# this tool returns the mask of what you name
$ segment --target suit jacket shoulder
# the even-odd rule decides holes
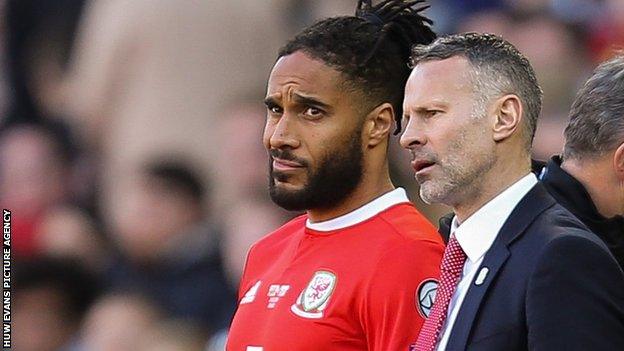
[[[604,244],[577,219],[554,201],[541,184],[537,184],[520,202],[503,226],[491,248],[487,252],[479,269],[486,270],[486,277],[480,281],[473,281],[463,302],[449,339],[447,350],[604,350],[624,349],[624,276]]]

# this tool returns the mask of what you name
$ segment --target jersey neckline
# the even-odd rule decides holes
[[[384,194],[368,203],[348,213],[333,219],[325,221],[313,223],[309,219],[306,219],[306,228],[318,232],[328,232],[346,228],[363,222],[373,217],[387,209],[395,205],[402,203],[409,203],[409,200],[404,189],[402,188],[398,188]]]

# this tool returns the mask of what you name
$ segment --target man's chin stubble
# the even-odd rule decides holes
[[[422,201],[429,205],[434,204],[443,204],[448,205],[450,202],[449,195],[451,192],[450,190],[438,189],[430,189],[429,191],[426,182],[423,182],[420,187],[419,194]]]

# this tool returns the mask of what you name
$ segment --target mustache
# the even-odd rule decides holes
[[[424,151],[417,152],[413,150],[410,150],[411,158],[412,161],[417,160],[429,162],[434,163],[438,163],[438,158],[436,154],[429,152],[422,152]]]
[[[269,155],[273,158],[281,159],[283,160],[295,162],[303,166],[303,167],[307,167],[308,166],[308,162],[304,159],[295,156],[290,150],[286,149],[270,149],[269,151]]]

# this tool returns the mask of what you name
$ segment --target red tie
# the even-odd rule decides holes
[[[441,281],[436,293],[436,296],[433,307],[420,332],[417,342],[409,349],[416,351],[432,351],[435,349],[440,332],[447,316],[447,312],[450,301],[455,291],[461,275],[466,258],[467,257],[453,234],[448,242],[441,264]]]

